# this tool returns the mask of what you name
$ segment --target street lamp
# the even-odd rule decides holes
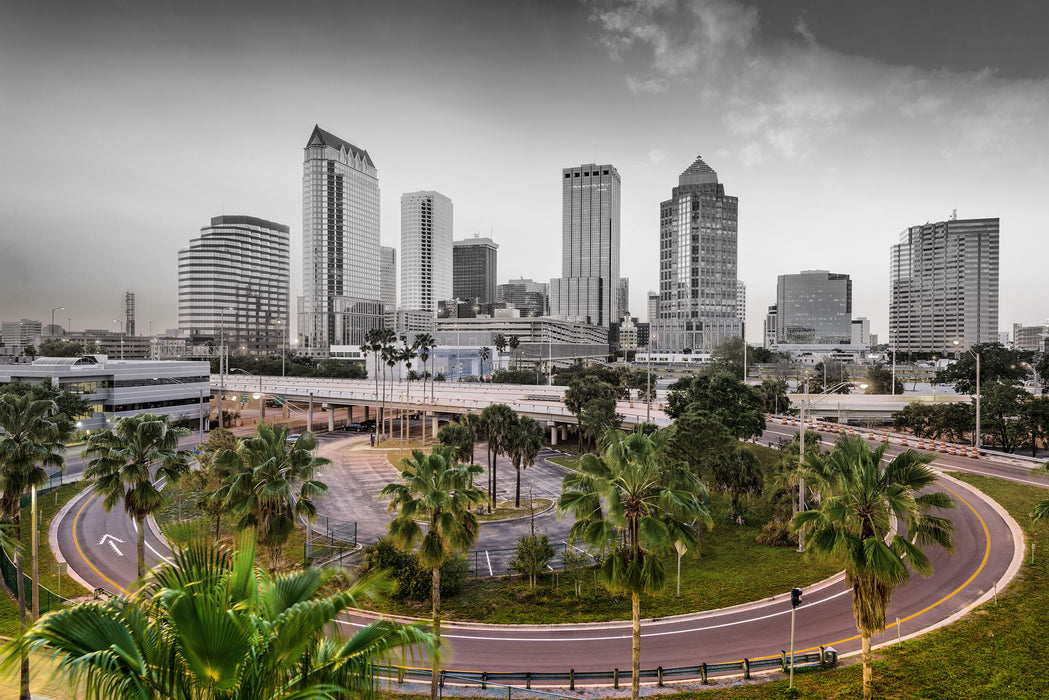
[[[805,453],[806,418],[805,413],[806,409],[813,404],[833,394],[840,388],[853,385],[853,382],[840,382],[832,387],[826,388],[823,392],[799,402],[799,406],[801,426],[799,442],[799,469],[803,464]],[[799,512],[806,510],[805,499],[805,487],[804,478],[802,475],[799,479],[799,487],[798,508]],[[799,542],[797,552],[805,553],[804,536],[804,529],[798,529]],[[866,389],[868,384],[858,384],[859,388]]]
[[[60,307],[55,307],[51,309],[51,317],[50,336],[52,337],[54,336],[55,320],[55,311],[60,310],[64,310],[66,307],[58,306]]]
[[[220,321],[220,341],[219,356],[220,364],[219,368],[220,378],[219,413],[218,415],[220,427],[225,427],[224,422],[224,383],[225,369],[224,364],[225,360],[224,325],[226,313],[235,310],[231,307],[227,307],[221,310]]]
[[[124,358],[124,327],[123,322],[115,318],[112,322],[117,324],[120,329],[120,359],[123,360]]]
[[[978,453],[981,446],[981,361],[980,354],[968,346],[965,350],[974,357],[976,362],[976,419],[974,445]],[[960,340],[954,340],[953,344],[960,349]]]
[[[258,376],[259,382],[259,388],[258,392],[252,394],[252,398],[259,401],[259,423],[263,422],[265,418],[265,403],[263,399],[264,395],[263,388],[263,379],[261,375],[256,375],[242,368],[232,368],[229,372],[240,372],[250,376]]]

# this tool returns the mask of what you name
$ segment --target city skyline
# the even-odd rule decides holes
[[[9,97],[0,134],[4,239],[0,320],[50,320],[50,309],[65,306],[57,324],[108,329],[122,313],[124,291],[136,292],[139,329],[159,331],[177,324],[177,250],[207,218],[219,213],[291,222],[292,297],[302,294],[301,139],[316,124],[369,151],[381,170],[381,243],[398,244],[400,194],[431,186],[456,201],[457,241],[479,233],[499,243],[504,254],[498,282],[520,277],[542,280],[558,276],[561,200],[556,174],[568,163],[615,163],[622,178],[622,276],[631,278],[631,308],[644,308],[647,292],[658,288],[657,210],[681,168],[702,152],[739,198],[739,277],[748,287],[748,341],[758,344],[764,311],[775,299],[776,275],[813,267],[849,273],[854,283],[854,315],[870,317],[873,331],[888,338],[888,251],[908,226],[949,218],[1001,218],[1000,328],[1044,322],[1049,283],[1025,264],[1041,242],[1040,194],[1048,184],[1049,51],[1041,40],[1049,8],[1016,4],[985,11],[980,3],[879,3],[877,7],[818,7],[811,2],[523,2],[510,6],[463,2],[448,8],[427,3],[308,3],[289,9],[241,4],[20,4],[7,9],[0,31],[0,86]],[[319,11],[331,20],[320,27],[309,20]],[[237,104],[263,104],[249,114]],[[410,109],[425,97],[426,112]]]

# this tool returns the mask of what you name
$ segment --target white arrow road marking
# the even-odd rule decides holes
[[[117,548],[116,543],[118,542],[123,544],[124,540],[118,538],[108,533],[103,535],[98,544],[101,545],[108,543],[109,545],[118,556],[123,556],[122,552]]]

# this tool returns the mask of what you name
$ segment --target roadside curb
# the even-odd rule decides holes
[[[89,485],[67,502],[52,519],[49,527],[48,536],[49,545],[57,563],[66,563],[67,575],[89,591],[93,591],[94,587],[80,576],[68,564],[59,546],[58,535],[58,529],[63,520],[68,516],[69,512],[87,496],[93,492],[93,486]]]

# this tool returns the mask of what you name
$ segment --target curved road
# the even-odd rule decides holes
[[[956,554],[932,551],[933,573],[927,580],[916,575],[894,594],[888,617],[892,624],[874,643],[893,641],[950,621],[992,594],[995,586],[1018,565],[1023,549],[1022,539],[995,505],[986,501],[970,486],[945,478],[939,486],[949,492],[957,505],[949,514],[955,524]],[[586,671],[630,668],[630,622],[589,625],[499,626],[445,623],[445,668],[468,671]],[[675,667],[775,656],[789,647],[790,613],[789,590],[793,582],[783,581],[783,596],[730,609],[643,622],[642,668]],[[134,578],[134,531],[121,509],[105,515],[97,498],[86,493],[78,497],[57,527],[59,545],[71,568],[83,578],[109,590],[130,585]],[[841,655],[859,650],[851,609],[851,600],[840,576],[804,592],[804,605],[798,609],[796,645],[798,652],[833,645]],[[942,470],[971,471],[1045,487],[1045,483],[1029,478],[1028,469],[952,456],[939,456],[934,466]],[[391,469],[387,466],[351,487],[357,512],[385,510],[375,499],[372,483],[388,483]],[[349,485],[362,477],[360,473],[335,474],[353,462],[336,459],[325,479]],[[796,429],[770,423],[763,441],[792,436]],[[154,563],[169,550],[150,534],[148,555]],[[513,488],[513,469],[501,469],[501,490]],[[559,466],[537,462],[535,476],[549,469],[548,479],[553,480]],[[107,535],[124,540],[123,544],[103,539]],[[486,523],[484,532],[502,529]],[[549,497],[536,488],[535,497]],[[827,446],[835,437],[824,435]],[[904,449],[893,445],[890,454]]]

